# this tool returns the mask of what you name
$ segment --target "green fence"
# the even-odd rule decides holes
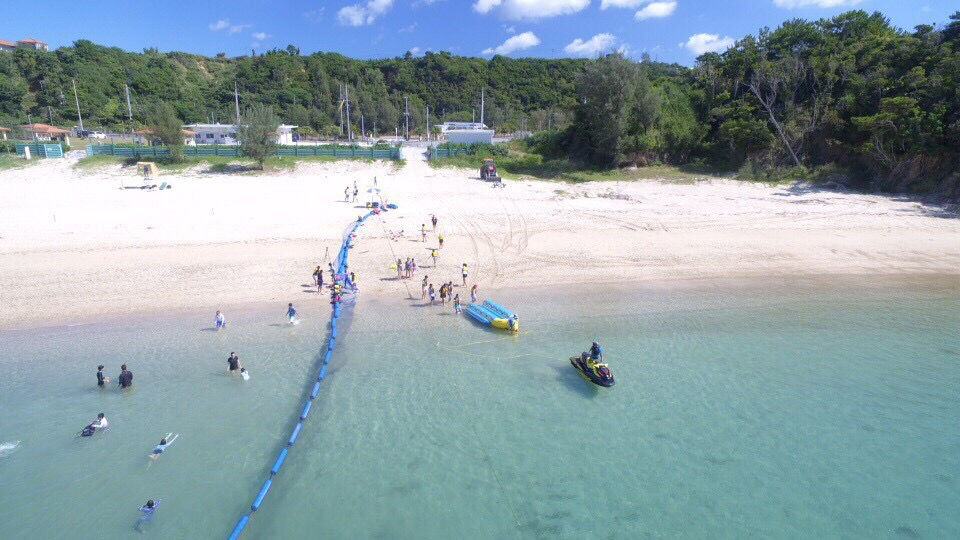
[[[458,155],[465,155],[469,153],[468,149],[462,148],[455,148],[453,149],[441,147],[430,147],[429,159],[434,159],[439,158],[450,157]]]
[[[23,156],[25,152],[25,148],[29,147],[32,157],[57,158],[64,158],[64,153],[60,143],[47,143],[33,142],[29,143],[17,142],[15,144],[17,154]]]
[[[275,149],[274,155],[280,156],[303,157],[313,157],[322,156],[340,158],[355,158],[396,159],[400,158],[400,149],[396,147],[340,147],[296,146],[292,147],[284,146]],[[100,155],[109,155],[125,157],[163,157],[169,155],[168,148],[160,146],[139,146],[135,147],[112,145],[87,145],[87,156]],[[241,148],[237,146],[183,146],[183,152],[184,156],[214,156],[239,157],[243,155]]]

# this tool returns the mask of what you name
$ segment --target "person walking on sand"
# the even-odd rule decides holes
[[[404,277],[408,279],[411,277],[411,265],[410,260],[408,257],[404,262]]]
[[[217,310],[215,316],[215,321],[216,329],[219,330],[223,329],[225,326],[225,318],[223,314],[220,310]]]
[[[474,284],[470,292],[471,297],[471,301],[472,303],[476,303],[477,299],[477,292],[478,288],[477,284]]]
[[[358,286],[356,278],[354,272],[350,272],[350,282],[352,286],[353,291],[358,291]]]
[[[427,235],[427,231],[425,227],[425,224],[422,224],[421,228],[422,242],[426,242]]]
[[[355,186],[352,193],[353,197],[353,198],[352,202],[356,202],[358,195],[359,192],[358,191],[357,187]]]
[[[462,266],[462,274],[463,286],[466,286],[466,282],[468,275],[468,267],[466,262],[464,262]]]
[[[314,283],[315,285],[317,282],[319,273],[321,272],[321,266],[317,265],[312,275]]]
[[[426,275],[425,275],[422,281],[422,294],[421,299],[425,299],[427,292],[428,280],[428,276]]]
[[[432,214],[431,219],[432,224],[433,228],[433,231],[436,232],[438,220],[436,216]]]
[[[433,260],[434,266],[435,267],[437,266],[439,254],[438,250],[434,249],[431,255]]]
[[[443,247],[444,242],[444,238],[443,234],[439,234],[438,236],[439,248],[442,249]]]
[[[396,267],[398,275],[398,279],[402,279],[403,264],[399,256],[396,262]]]
[[[349,202],[350,200],[350,190],[349,186],[347,186],[344,191],[345,197],[345,202]]]
[[[428,293],[430,300],[430,306],[435,305],[435,298],[436,296],[433,284],[430,284],[428,288]]]
[[[317,274],[317,291],[318,295],[321,291],[323,286],[324,281],[323,278],[323,270],[318,267]]]

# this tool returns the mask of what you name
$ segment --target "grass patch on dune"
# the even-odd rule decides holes
[[[693,182],[707,178],[716,177],[717,172],[705,167],[687,166],[680,167],[663,165],[618,169],[605,169],[586,166],[565,159],[543,160],[541,156],[534,154],[523,154],[511,150],[510,155],[494,158],[501,176],[507,179],[514,178],[548,180],[572,183],[580,183],[596,181],[618,181],[663,180],[675,182]],[[483,156],[458,155],[453,157],[433,159],[429,163],[432,168],[470,168],[478,175]]]
[[[80,159],[73,167],[79,171],[91,172],[110,166],[134,167],[138,161],[153,161],[161,172],[181,172],[189,169],[198,168],[200,172],[212,174],[267,174],[278,171],[293,171],[299,164],[333,162],[347,160],[373,163],[378,161],[370,158],[338,158],[330,156],[271,156],[264,161],[264,171],[260,170],[254,160],[242,158],[221,156],[185,157],[181,162],[171,162],[165,158],[141,159],[104,155],[97,155]]]
[[[0,154],[0,170],[9,170],[27,167],[35,164],[39,162],[41,158],[36,158],[29,160],[27,160],[14,154]]]

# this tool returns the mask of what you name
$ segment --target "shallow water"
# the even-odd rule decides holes
[[[960,293],[954,285],[850,280],[830,284],[730,283],[639,287],[601,292],[592,305],[571,292],[501,291],[495,299],[521,312],[524,334],[513,338],[488,331],[439,307],[418,307],[419,302],[360,302],[352,325],[342,323],[332,372],[267,500],[251,521],[246,537],[532,538],[561,537],[960,537]],[[210,317],[190,315],[1,334],[0,444],[21,441],[18,448],[0,458],[0,531],[5,538],[106,538],[131,533],[137,507],[150,498],[164,499],[145,535],[181,538],[226,536],[247,508],[288,435],[310,385],[328,316],[326,303],[300,306],[305,322],[294,329],[281,324],[283,308],[228,314],[230,325],[224,333],[209,332]],[[566,359],[600,338],[618,382],[612,390],[599,389],[578,376]],[[128,362],[136,377],[132,392],[96,388],[94,374],[100,362],[115,379],[121,362]],[[111,430],[88,439],[73,436],[101,410],[111,422]],[[248,383],[226,374],[226,357],[233,349],[252,374]],[[162,435],[173,430],[181,436],[154,464],[146,457]]]

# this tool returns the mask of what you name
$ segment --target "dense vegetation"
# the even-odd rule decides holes
[[[86,124],[128,129],[124,84],[130,85],[137,128],[160,102],[169,102],[183,122],[232,121],[234,114],[233,91],[236,83],[242,104],[271,104],[281,120],[329,135],[341,133],[340,85],[349,84],[353,130],[360,131],[361,113],[366,131],[390,132],[404,125],[404,97],[409,97],[411,131],[423,132],[427,105],[433,122],[470,119],[479,107],[479,88],[487,88],[486,120],[501,132],[549,130],[526,141],[524,149],[542,162],[562,161],[565,168],[669,164],[707,166],[760,178],[818,176],[878,189],[960,196],[960,11],[939,27],[922,25],[909,32],[893,27],[882,14],[854,11],[818,21],[793,20],[742,39],[728,52],[703,54],[692,69],[649,61],[633,62],[615,54],[594,60],[553,59],[467,58],[440,53],[370,61],[353,60],[331,52],[304,56],[293,46],[254,57],[225,58],[146,50],[141,54],[98,46],[83,40],[49,53],[21,49],[0,55],[0,124],[23,124],[27,115],[63,126],[77,123],[70,79],[76,79]]]

